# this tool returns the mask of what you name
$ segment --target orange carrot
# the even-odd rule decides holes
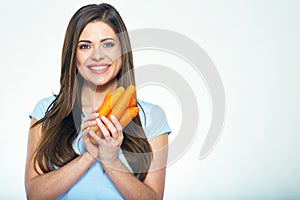
[[[109,118],[112,113],[117,119],[121,120],[120,119],[123,113],[129,105],[132,100],[134,97],[136,91],[134,86],[133,85],[129,85],[131,86],[128,86],[124,93],[122,95],[116,103],[116,104],[113,108],[111,112],[108,116]]]
[[[112,93],[110,92],[108,92],[105,97],[99,109],[98,110],[99,116],[101,115],[105,115],[105,116],[111,111],[112,107]],[[98,127],[99,126],[94,126],[90,127],[92,131],[94,131],[100,138],[102,135],[102,134]],[[95,139],[90,136],[90,138],[89,136],[91,142],[95,144],[97,143]]]
[[[119,87],[113,92],[115,93],[109,92],[107,93],[103,101],[103,102],[98,110],[99,116],[107,116],[110,112],[113,106],[117,101],[120,97],[124,91],[124,89],[123,87]],[[96,133],[98,130],[98,126],[92,126],[91,129],[92,130]]]
[[[135,98],[131,98],[133,99],[130,101],[129,107],[133,107],[136,106],[136,102],[137,103]]]
[[[111,111],[112,107],[112,96],[113,96],[112,92],[108,92],[105,97],[99,109],[98,110],[99,116],[105,115],[103,116],[105,116]],[[100,135],[102,135],[100,130],[99,130],[98,126],[92,126],[91,129],[92,130],[100,137],[102,136]],[[96,143],[96,142],[91,136],[90,139],[92,143]]]
[[[123,114],[120,120],[120,124],[121,124],[123,128],[139,113],[139,108],[137,107],[129,107]]]
[[[124,92],[125,91],[124,87],[118,87],[113,93],[112,97],[111,101],[112,99],[112,108],[115,104],[116,105],[117,102]],[[109,114],[107,113],[105,116],[106,116]]]
[[[103,115],[105,116],[111,111],[112,107],[112,98],[113,94],[110,92],[108,92],[105,97],[102,104],[99,109],[98,111],[99,115],[99,116],[103,116]]]
[[[123,118],[121,123],[122,127],[124,127],[137,115],[139,111],[139,107],[135,107],[136,105],[135,93],[136,91],[135,87],[133,85],[129,85],[126,90],[122,87],[118,87],[113,93],[111,92],[107,93],[98,111],[99,115],[99,117],[101,116],[105,116],[109,118],[111,114],[114,114],[119,120]],[[98,126],[92,126],[91,129],[92,130],[101,138],[103,138],[103,135],[99,129]],[[94,138],[90,137],[90,141],[95,144],[97,143]],[[129,107],[131,107],[127,110],[125,110]]]

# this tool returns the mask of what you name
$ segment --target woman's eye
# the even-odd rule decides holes
[[[89,45],[85,44],[81,45],[78,47],[81,49],[89,49],[91,47]]]
[[[103,45],[104,48],[108,48],[113,46],[115,45],[111,42],[105,42]]]

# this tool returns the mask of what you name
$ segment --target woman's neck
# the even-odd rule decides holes
[[[117,80],[113,80],[108,83],[102,86],[97,86],[84,81],[82,88],[82,107],[85,111],[89,111],[94,109],[95,107],[99,107],[102,103],[105,96],[107,92],[111,92],[114,91],[117,86]]]

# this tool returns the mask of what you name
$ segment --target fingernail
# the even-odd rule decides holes
[[[113,115],[112,115],[109,117],[113,120],[115,120],[117,118]]]
[[[99,113],[95,113],[95,116],[98,117],[99,115]]]
[[[105,116],[101,116],[102,121],[103,120],[106,120],[106,117]]]
[[[96,120],[99,124],[101,122],[99,118],[96,118]]]

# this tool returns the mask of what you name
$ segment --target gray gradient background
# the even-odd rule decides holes
[[[165,199],[299,199],[300,171],[299,150],[299,115],[300,111],[298,103],[300,99],[299,78],[299,59],[300,45],[299,36],[300,2],[295,0],[271,0],[183,1],[106,1],[117,7],[129,30],[150,27],[169,29],[183,34],[197,42],[208,54],[215,64],[223,81],[226,97],[226,120],[221,138],[212,153],[203,160],[197,159],[210,121],[211,105],[203,80],[187,70],[182,71],[186,66],[178,60],[175,64],[176,58],[161,52],[146,52],[136,53],[136,66],[152,63],[171,65],[184,75],[192,84],[200,84],[204,91],[194,91],[199,99],[200,121],[201,127],[195,141],[182,158],[168,167],[165,192]],[[51,95],[51,91],[57,92],[59,86],[60,56],[65,29],[70,18],[79,7],[89,3],[101,3],[97,1],[69,1],[1,1],[0,36],[2,44],[0,50],[1,61],[0,85],[2,94],[1,103],[1,138],[0,199],[25,199],[24,182],[24,170],[29,122],[28,115],[37,101],[42,98]],[[162,105],[175,134],[170,136],[170,140],[175,137],[180,125],[180,107],[174,95],[157,86],[140,89],[140,96],[146,100]],[[160,93],[161,98],[153,98],[152,92]]]

